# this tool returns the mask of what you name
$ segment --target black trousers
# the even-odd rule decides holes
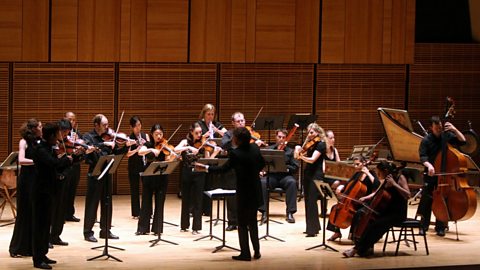
[[[241,251],[241,256],[251,257],[251,254],[249,246],[249,233],[250,235],[250,239],[255,253],[260,253],[260,247],[258,234],[257,215],[257,209],[250,207],[245,207],[238,206],[238,231],[239,243]]]
[[[50,233],[50,241],[56,241],[60,239],[60,235],[62,234],[65,222],[66,198],[66,193],[69,181],[72,176],[71,172],[67,172],[64,174],[65,178],[61,180],[55,182],[55,189],[52,197],[51,204],[51,213],[52,217]]]
[[[163,176],[159,175],[160,176],[152,176],[142,177],[143,190],[142,191],[142,202],[139,219],[138,223],[137,232],[146,233],[152,231],[155,233],[163,233],[164,207],[165,202],[168,183],[168,177],[164,175]],[[153,195],[155,198],[155,209],[152,226],[150,231],[150,219],[152,212],[152,199]]]
[[[65,205],[65,219],[68,219],[74,216],[75,212],[75,205],[74,207],[75,201],[76,193],[80,178],[81,168],[80,163],[74,163],[71,168],[70,173],[71,177],[68,177],[66,184]]]
[[[366,254],[370,248],[373,248],[374,244],[379,241],[382,237],[390,228],[393,224],[397,224],[401,222],[406,219],[398,215],[398,213],[384,213],[386,214],[377,218],[370,223],[369,223],[363,234],[359,239],[355,241],[355,247],[359,255],[362,256],[366,255]],[[356,224],[355,222],[351,224]]]
[[[318,234],[321,228],[319,218],[318,203],[320,196],[319,192],[313,181],[314,180],[312,175],[305,173],[304,176],[304,183],[303,181],[304,189],[304,193],[306,224],[306,234]]]
[[[139,196],[140,190],[140,177],[139,173],[141,173],[137,170],[131,170],[129,169],[128,175],[130,188],[131,204],[131,215],[134,217],[138,217],[140,214],[140,194]]]
[[[188,229],[190,226],[190,207],[192,207],[193,219],[192,226],[192,230],[202,230],[202,206],[203,194],[205,183],[205,173],[192,172],[190,168],[186,166],[182,166],[182,183],[181,188],[182,192],[181,215],[181,229]]]
[[[48,252],[49,247],[49,240],[51,221],[51,195],[49,192],[38,190],[33,190],[32,195],[32,249],[33,261],[35,264],[43,261],[45,257]]]
[[[112,192],[112,179],[111,175],[107,175],[98,181],[96,177],[87,176],[87,192],[85,200],[85,211],[83,232],[84,236],[92,236],[94,233],[92,229],[96,220],[98,207],[98,204],[101,203],[101,207],[100,222],[101,233],[108,233],[111,227],[112,213],[112,200],[111,196]],[[105,192],[105,181],[108,181],[109,190]],[[109,208],[105,207],[106,200],[108,196],[108,207]],[[107,214],[108,210],[108,219],[105,218]]]
[[[422,215],[424,219],[424,230],[427,231],[430,223],[432,210],[432,206],[433,198],[432,194],[437,184],[436,178],[426,178],[425,181],[420,201],[418,206],[417,213]],[[443,230],[448,225],[442,221],[436,220],[435,225],[435,230]]]
[[[286,212],[292,213],[292,214],[297,212],[297,189],[296,182],[295,178],[291,175],[286,175],[270,174],[268,178],[269,189],[272,190],[276,188],[281,188],[285,191],[286,195],[285,204],[286,202]],[[267,192],[267,177],[263,177],[261,180],[263,196],[264,203],[267,203],[269,199]],[[259,209],[261,211],[265,211],[265,205],[262,205]]]

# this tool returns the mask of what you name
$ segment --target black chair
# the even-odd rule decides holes
[[[278,195],[278,197],[276,197],[270,196],[270,198],[281,202],[285,202],[283,201],[285,200],[281,199],[283,196],[285,192],[286,191],[281,188],[277,187],[278,188],[274,188],[274,189],[269,191],[270,195],[273,193],[279,194]],[[279,196],[280,198],[278,198]]]
[[[397,257],[400,244],[400,242],[405,241],[408,247],[408,243],[411,242],[413,243],[415,252],[417,249],[417,241],[415,240],[415,236],[423,236],[425,246],[426,254],[429,255],[428,245],[427,243],[426,232],[423,231],[424,226],[423,225],[424,221],[423,216],[417,213],[414,219],[412,218],[408,218],[400,224],[396,224],[390,228],[390,229],[386,234],[383,247],[383,252],[385,253],[387,243],[397,243],[395,254]],[[390,232],[392,233],[393,241],[388,242],[388,237]],[[398,238],[395,238],[394,232],[399,232]],[[407,238],[411,235],[411,239]]]

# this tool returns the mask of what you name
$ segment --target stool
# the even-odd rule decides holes
[[[388,242],[388,236],[390,231],[392,231],[393,239],[394,237],[393,243],[397,243],[395,254],[397,257],[400,244],[400,242],[404,241],[413,243],[415,252],[417,249],[417,241],[415,240],[415,236],[423,236],[427,256],[429,255],[429,251],[427,242],[426,233],[420,234],[420,229],[424,229],[423,222],[423,217],[418,213],[415,218],[408,218],[400,224],[396,224],[389,229],[391,230],[387,231],[384,242],[383,251],[384,253]],[[400,231],[399,236],[395,240],[394,231]],[[418,233],[414,233],[414,229],[418,229],[419,231]],[[407,239],[408,235],[412,237],[412,239]],[[420,217],[420,219],[417,218]]]

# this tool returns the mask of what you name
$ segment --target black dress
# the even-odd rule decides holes
[[[142,176],[142,183],[143,187],[142,194],[142,201],[137,229],[137,233],[141,234],[145,234],[152,231],[157,234],[163,232],[164,206],[168,184],[168,175],[156,175],[152,176]],[[147,168],[153,161],[165,161],[165,156],[163,152],[158,155],[156,158],[153,153],[146,154]],[[155,205],[153,221],[150,231],[150,219],[152,212],[152,197],[155,196]],[[154,142],[146,142],[145,145],[148,148],[154,148]]]
[[[17,201],[16,199],[17,213],[13,233],[9,249],[10,255],[15,256],[32,256],[32,214],[31,195],[33,184],[37,175],[34,165],[23,165],[20,170],[17,180]],[[33,145],[29,142],[25,151],[25,158],[29,159],[33,159]]]

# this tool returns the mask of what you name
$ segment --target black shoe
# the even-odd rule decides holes
[[[64,246],[68,246],[68,242],[66,242],[62,241],[59,237],[58,239],[53,240],[52,239],[51,244],[56,245]]]
[[[45,263],[50,264],[56,264],[57,262],[57,261],[49,259],[49,258],[45,256],[43,260]]]
[[[256,259],[260,259],[261,257],[261,256],[260,252],[255,252],[253,258]]]
[[[39,263],[34,263],[34,267],[36,268],[45,269],[52,269],[52,267],[46,263],[45,262],[41,262]]]
[[[261,220],[260,221],[260,225],[267,223],[267,217],[266,212],[262,212]]]
[[[437,234],[436,232],[437,235],[442,237],[445,236],[445,229],[437,229]]]
[[[50,241],[48,245],[49,249],[53,249],[54,247],[52,243]]]
[[[240,255],[238,256],[232,256],[232,259],[236,260],[245,261],[251,261],[251,257],[243,256],[244,255]]]
[[[318,235],[316,234],[306,234],[305,238],[306,237],[315,237]]]
[[[97,242],[98,240],[92,235],[88,236],[84,236],[84,239],[89,242]]]
[[[295,220],[292,213],[290,212],[287,213],[286,221],[289,223],[295,223]]]
[[[72,216],[65,219],[66,221],[75,222],[80,222],[80,219],[72,215]]]
[[[115,235],[110,232],[108,232],[108,239],[119,239],[119,237]],[[100,238],[105,239],[106,237],[105,233],[101,232],[100,234]]]
[[[148,232],[144,232],[138,231],[134,233],[136,234],[134,235],[144,235],[148,234]]]
[[[226,229],[224,230],[229,231],[237,230],[237,226],[235,225],[228,225]]]

